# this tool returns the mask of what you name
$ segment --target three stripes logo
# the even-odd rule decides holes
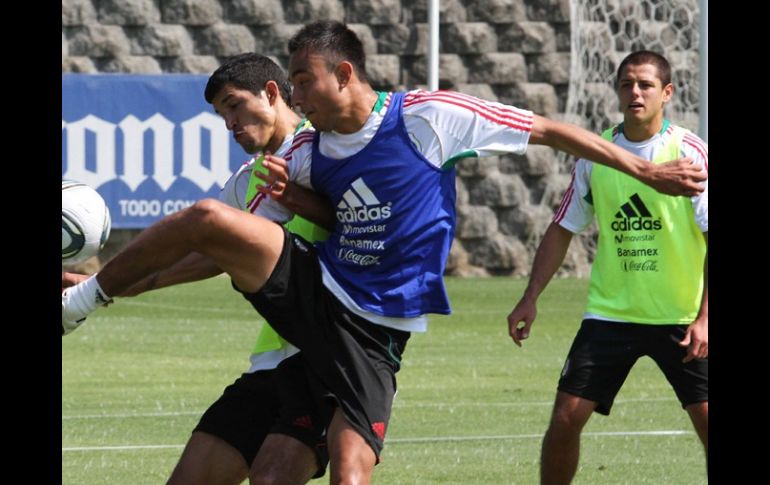
[[[361,177],[360,177],[351,184],[351,188],[344,193],[342,198],[337,207],[336,216],[339,221],[345,223],[375,222],[387,219],[391,216],[391,203],[383,205],[365,183]]]
[[[634,193],[629,199],[629,201],[621,205],[620,209],[615,213],[615,220],[611,223],[611,228],[615,231],[659,230],[662,230],[662,224],[660,219],[653,219],[653,216],[638,194]]]

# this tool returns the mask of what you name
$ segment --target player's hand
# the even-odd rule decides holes
[[[685,363],[695,359],[704,359],[708,357],[708,318],[699,318],[688,326],[685,336],[678,344],[682,347],[687,348],[687,353],[681,362]]]
[[[517,346],[522,347],[522,341],[529,337],[531,327],[536,317],[537,313],[536,302],[526,299],[519,300],[519,302],[508,316],[509,334]],[[520,322],[524,322],[523,326],[519,327]]]
[[[647,171],[641,179],[660,193],[677,196],[696,196],[704,190],[704,186],[703,182],[707,180],[707,173],[698,166],[694,164],[691,158],[687,157],[661,164],[648,164]]]
[[[261,165],[269,172],[266,174],[256,172],[256,176],[266,183],[257,187],[258,191],[267,195],[279,202],[284,197],[289,177],[288,163],[282,158],[266,152]]]

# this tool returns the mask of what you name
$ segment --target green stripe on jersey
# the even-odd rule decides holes
[[[444,170],[451,170],[460,159],[467,158],[478,157],[478,152],[474,150],[466,150],[451,157],[446,161],[442,164],[441,169]]]

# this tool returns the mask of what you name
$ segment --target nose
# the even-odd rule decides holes
[[[295,88],[295,89],[292,90],[291,97],[292,105],[296,108],[302,110],[303,99],[299,90]]]
[[[237,122],[235,116],[230,115],[225,117],[225,121],[226,127],[229,131],[234,131],[237,125]]]

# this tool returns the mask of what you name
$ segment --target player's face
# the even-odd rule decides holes
[[[340,84],[334,70],[330,71],[323,55],[310,52],[306,49],[295,53],[290,57],[288,67],[290,80],[293,84],[292,99],[293,105],[301,110],[306,118],[312,123],[316,130],[323,131],[334,130],[343,101]]]
[[[232,132],[235,140],[246,152],[252,154],[265,148],[269,143],[275,132],[276,114],[263,89],[257,96],[250,91],[227,84],[214,98],[212,104],[216,112],[224,119],[227,129]]]
[[[674,88],[670,83],[663,87],[658,75],[656,66],[649,64],[627,65],[618,82],[618,95],[621,109],[624,115],[624,122],[648,123],[663,117],[663,107],[670,99]]]

